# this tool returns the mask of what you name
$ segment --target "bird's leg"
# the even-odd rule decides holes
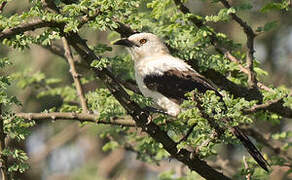
[[[186,141],[192,132],[194,128],[194,127],[198,124],[196,123],[192,125],[186,134],[186,135],[181,138],[176,144],[180,144],[181,142]]]
[[[158,113],[166,115],[170,115],[168,113],[164,111],[150,106],[147,106],[143,108],[143,110],[154,113]]]

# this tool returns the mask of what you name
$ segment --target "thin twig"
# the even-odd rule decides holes
[[[269,111],[274,112],[288,118],[292,118],[292,109],[288,107],[284,106],[285,100],[284,102],[284,98],[278,98],[280,99],[270,100],[262,104],[258,104],[248,109],[245,109],[244,108],[243,113],[248,114],[254,113],[262,110],[265,111]],[[291,96],[291,94],[290,94],[285,97],[287,97]]]
[[[74,62],[74,61],[71,50],[67,41],[65,37],[62,37],[62,39],[65,51],[65,56],[67,59],[70,66],[70,72],[73,78],[77,93],[78,97],[79,97],[83,113],[88,113],[89,111],[87,105],[87,100],[84,94],[84,90],[82,84],[81,86],[80,75],[77,73],[76,68]]]
[[[245,168],[248,172],[248,174],[246,176],[246,180],[251,180],[251,173],[249,169],[248,165],[246,161],[246,157],[244,156],[243,155],[243,160]]]
[[[254,86],[253,82],[257,84],[254,85],[264,90],[267,90],[271,91],[271,89],[261,83],[257,83],[255,78],[255,74],[253,70],[253,62],[248,62],[248,68],[243,67],[240,63],[240,62],[237,58],[233,56],[229,50],[221,46],[219,40],[216,36],[213,31],[210,30],[210,39],[211,43],[215,48],[218,53],[225,55],[225,57],[231,61],[235,62],[239,65],[240,69],[243,73],[247,74],[251,85]],[[249,61],[254,59],[253,56],[254,51],[253,44],[253,38],[248,39],[247,47],[250,49],[247,54],[249,58],[250,59],[246,59]],[[181,0],[174,0],[175,3],[184,14],[188,14],[191,13],[189,9],[185,6]],[[190,20],[194,24],[199,28],[206,27],[204,28],[209,29],[203,22],[203,21],[199,19],[194,16],[192,16]],[[240,24],[245,26],[246,23],[239,18],[235,18]],[[248,33],[249,31],[250,33],[251,28],[246,28]]]
[[[133,120],[125,119],[117,119],[113,118],[110,120],[98,120],[98,115],[94,114],[84,113],[68,113],[58,112],[55,112],[51,113],[17,113],[16,116],[27,120],[34,120],[38,121],[45,120],[50,120],[54,121],[59,120],[74,120],[82,122],[91,122],[99,124],[106,124],[117,125],[134,127],[135,126],[135,122]]]
[[[247,55],[246,59],[247,67],[248,80],[248,84],[250,88],[258,88],[257,85],[256,73],[255,73],[253,68],[254,54],[255,51],[254,46],[254,40],[256,36],[256,35],[251,27],[239,17],[234,13],[230,13],[230,15],[232,18],[234,20],[242,27],[246,35],[247,39],[246,46],[247,44]],[[231,8],[231,6],[228,2],[227,0],[220,0],[220,1],[224,6],[226,8]]]

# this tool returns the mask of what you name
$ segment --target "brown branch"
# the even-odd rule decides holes
[[[27,120],[33,120],[37,121],[46,120],[53,120],[51,121],[60,120],[75,120],[81,122],[91,122],[99,124],[106,124],[117,125],[134,127],[135,126],[135,122],[133,120],[125,119],[116,119],[114,118],[110,120],[98,120],[98,115],[94,114],[84,113],[68,113],[58,112],[55,112],[51,113],[16,113],[16,116]]]
[[[65,51],[65,56],[67,59],[70,66],[70,72],[73,78],[77,93],[78,97],[79,97],[83,113],[89,113],[89,111],[87,105],[87,100],[84,94],[84,90],[81,83],[80,79],[80,75],[77,72],[75,66],[74,61],[71,50],[67,41],[65,37],[62,37],[63,44]]]
[[[263,111],[268,111],[276,113],[282,115],[283,117],[292,118],[292,109],[288,107],[284,106],[284,102],[285,103],[283,98],[278,98],[280,99],[271,100],[266,102],[262,104],[258,104],[248,109],[244,109],[243,111],[245,114],[249,114],[257,112],[262,110]],[[292,95],[287,95],[290,96]]]
[[[246,35],[247,39],[247,44],[246,42],[247,48],[247,55],[246,59],[247,65],[248,83],[250,88],[257,88],[257,82],[256,75],[253,68],[254,54],[255,50],[254,49],[254,39],[256,35],[251,27],[239,17],[234,13],[230,13],[230,15],[232,18],[234,20],[242,27]],[[220,0],[220,1],[224,6],[226,8],[231,8],[231,5],[229,4],[227,0]]]
[[[244,155],[243,158],[244,166],[248,173],[246,176],[246,180],[251,180],[251,173],[249,169],[248,165],[246,161],[246,157]]]
[[[4,132],[4,121],[2,117],[2,104],[0,104],[0,163],[1,175],[1,179],[4,180],[8,180],[7,158],[4,154],[3,156],[3,152],[6,146],[5,144],[6,134]]]
[[[253,69],[253,61],[250,61],[254,59],[253,54],[254,53],[253,42],[255,35],[252,30],[247,24],[234,14],[237,22],[244,27],[244,30],[249,33],[248,35],[247,45],[248,49],[247,56],[247,60],[248,68],[246,68],[241,65],[239,60],[231,54],[229,50],[228,50],[223,47],[221,47],[220,42],[215,33],[208,28],[203,22],[203,21],[193,16],[189,20],[199,28],[205,27],[210,33],[209,38],[210,36],[211,43],[220,54],[224,54],[225,57],[231,61],[238,63],[240,70],[244,73],[248,75],[249,83],[249,84],[253,86],[257,86],[263,89],[264,90],[269,90],[271,89],[261,83],[259,84],[257,83]],[[174,0],[175,3],[184,14],[186,14],[191,13],[189,9],[185,6],[181,0]],[[228,4],[230,9],[230,6],[227,1],[223,0],[219,0],[222,1],[227,2],[227,6]],[[233,17],[232,13],[231,16]]]
[[[99,78],[104,81],[105,84],[115,97],[122,105],[134,119],[138,126],[142,128],[146,132],[157,141],[161,143],[166,150],[174,157],[188,166],[192,170],[196,171],[203,177],[207,179],[229,179],[229,178],[218,172],[206,164],[206,162],[201,160],[196,156],[191,157],[191,152],[185,149],[181,149],[179,152],[176,147],[176,143],[168,136],[166,132],[162,131],[159,126],[149,120],[149,114],[141,109],[135,102],[131,101],[130,97],[124,90],[114,77],[111,72],[105,69],[101,70],[95,70],[94,71]],[[88,67],[92,60],[99,59],[90,49],[82,38],[76,33],[71,32],[66,34],[65,34],[68,41],[70,45],[74,47],[74,48],[87,63]],[[55,27],[60,27],[62,30],[62,26],[59,25]],[[3,37],[0,33],[0,38]]]
[[[32,31],[39,28],[50,27],[61,27],[61,28],[65,26],[65,24],[64,23],[60,23],[52,21],[44,21],[40,19],[35,19],[37,20],[33,20],[30,22],[24,23],[15,27],[6,29],[0,32],[0,40],[4,40],[3,39],[12,37],[18,34],[21,34],[27,31]]]

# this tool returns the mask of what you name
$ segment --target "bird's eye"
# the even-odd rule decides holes
[[[140,42],[140,44],[144,44],[148,41],[146,39],[142,39],[138,42]]]

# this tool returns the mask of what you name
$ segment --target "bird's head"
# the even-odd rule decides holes
[[[121,39],[115,42],[114,45],[121,45],[127,47],[127,48],[135,61],[138,61],[146,57],[168,53],[169,53],[167,48],[163,42],[161,41],[159,37],[151,33],[137,33],[130,36],[131,37]]]

